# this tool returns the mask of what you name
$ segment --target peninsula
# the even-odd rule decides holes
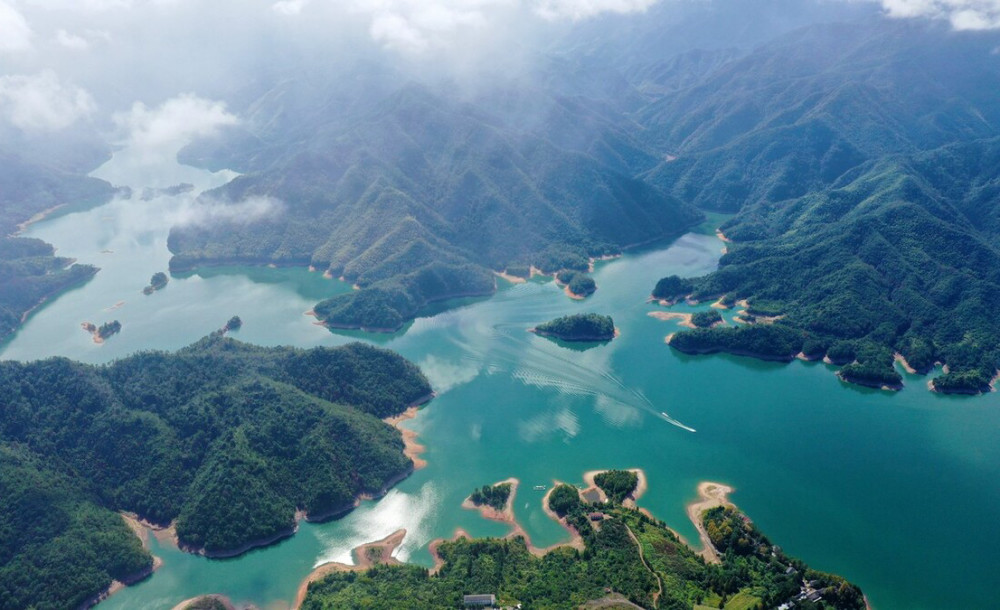
[[[6,592],[10,607],[76,607],[108,590],[114,581],[127,582],[150,569],[152,558],[118,513],[127,512],[174,535],[179,548],[210,556],[231,556],[293,534],[299,519],[323,520],[353,509],[359,496],[376,497],[414,470],[399,431],[379,419],[396,415],[430,395],[429,383],[415,366],[392,352],[360,344],[310,350],[255,347],[215,334],[177,352],[143,352],[102,367],[56,359],[28,363],[0,362],[0,391],[10,407],[0,412],[0,486],[7,500],[0,504],[0,519],[17,535],[3,540],[8,570],[34,575]]]
[[[546,512],[570,530],[579,547],[562,544],[542,551],[534,549],[514,520],[512,533],[504,538],[473,539],[460,529],[452,539],[431,542],[436,567],[431,571],[417,565],[391,564],[364,571],[338,569],[308,583],[299,607],[303,610],[325,610],[363,605],[377,610],[412,606],[439,609],[461,607],[469,595],[491,596],[497,605],[552,608],[607,607],[685,608],[698,607],[776,607],[786,604],[842,610],[865,610],[867,601],[859,588],[838,576],[817,572],[772,544],[745,515],[725,499],[726,487],[704,483],[698,488],[704,500],[689,506],[689,514],[703,534],[705,547],[712,550],[708,564],[666,525],[635,506],[632,499],[641,495],[642,472],[634,470],[612,470],[587,473],[601,497],[592,499],[574,486],[559,482],[542,501]],[[488,502],[494,492],[484,492]]]

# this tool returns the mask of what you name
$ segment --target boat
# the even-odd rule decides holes
[[[536,485],[532,488],[536,491],[543,491],[547,489],[548,488],[544,485]]]

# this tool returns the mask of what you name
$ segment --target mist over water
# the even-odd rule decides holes
[[[361,338],[398,351],[422,367],[439,394],[408,426],[418,431],[429,463],[377,502],[366,502],[344,518],[325,524],[304,524],[293,538],[233,560],[212,561],[153,544],[166,565],[151,578],[103,602],[107,608],[163,608],[198,594],[216,592],[263,607],[280,607],[292,599],[301,579],[323,560],[349,561],[351,548],[404,528],[409,532],[396,557],[430,566],[427,543],[460,527],[477,536],[505,534],[506,529],[458,506],[473,488],[513,476],[523,481],[514,512],[537,546],[563,541],[565,533],[540,510],[541,493],[530,488],[560,480],[579,483],[585,469],[639,466],[647,471],[651,488],[641,503],[689,539],[697,537],[683,510],[701,480],[716,480],[736,487],[735,499],[775,542],[818,569],[840,573],[861,585],[877,607],[984,607],[992,597],[990,575],[1000,543],[993,521],[1000,452],[989,432],[999,425],[996,394],[969,400],[931,394],[924,389],[925,377],[906,376],[907,389],[894,394],[843,385],[824,364],[794,362],[786,365],[725,356],[686,357],[663,345],[664,336],[679,329],[675,322],[651,319],[645,297],[657,279],[666,274],[701,275],[715,266],[723,246],[714,235],[692,234],[597,265],[598,293],[582,303],[568,299],[555,284],[538,282],[502,287],[496,296],[416,320],[405,332],[388,336],[330,332],[302,314],[320,299],[351,287],[303,269],[219,268],[173,277],[166,288],[148,297],[139,293],[153,272],[167,269],[165,216],[187,205],[186,196],[114,201],[96,209],[72,212],[32,226],[29,233],[55,243],[62,253],[104,267],[94,280],[46,305],[0,350],[0,357],[25,360],[58,355],[102,363],[142,349],[176,349],[199,339],[237,313],[245,325],[234,337],[259,344],[338,345]],[[604,345],[572,346],[528,333],[526,329],[556,316],[583,310],[612,315],[622,336]],[[122,332],[99,347],[78,323],[122,320]],[[670,424],[661,411],[689,429]],[[699,309],[678,304],[678,312]]]
[[[235,179],[237,172],[196,169],[176,161],[186,146],[227,129],[280,130],[302,111],[325,112],[335,127],[411,80],[431,83],[458,98],[482,102],[497,74],[528,91],[538,82],[537,52],[550,47],[561,60],[585,46],[587,30],[603,28],[563,2],[444,2],[444,21],[427,20],[418,3],[387,2],[391,19],[364,1],[346,13],[338,2],[254,2],[243,19],[226,20],[247,3],[133,2],[0,2],[0,18],[10,5],[27,16],[16,56],[0,43],[0,135],[79,129],[95,135],[115,156],[91,174],[132,190],[95,209],[67,207],[24,233],[54,244],[59,254],[102,268],[93,280],[44,304],[0,350],[0,359],[29,360],[59,355],[98,364],[148,349],[179,349],[217,329],[236,314],[245,324],[233,337],[260,345],[331,346],[362,339],[398,351],[421,367],[439,395],[407,426],[419,431],[429,465],[377,500],[331,523],[302,525],[295,537],[231,560],[206,560],[153,541],[152,550],[165,564],[153,577],[110,598],[101,608],[166,608],[195,595],[217,593],[264,608],[287,608],[304,576],[325,561],[351,562],[351,549],[405,527],[408,533],[396,558],[431,565],[427,543],[460,527],[476,536],[503,535],[507,528],[458,507],[473,488],[514,476],[521,480],[515,515],[538,547],[560,542],[566,535],[542,511],[536,485],[579,481],[585,469],[621,467],[645,468],[651,488],[640,503],[692,541],[697,537],[683,510],[701,480],[716,480],[737,488],[734,499],[776,544],[821,570],[839,573],[862,586],[876,608],[990,607],[995,604],[995,569],[1000,562],[996,507],[1000,505],[999,396],[945,397],[924,391],[925,377],[905,375],[906,390],[895,394],[844,385],[821,363],[778,364],[725,356],[685,357],[663,344],[677,323],[652,319],[645,299],[658,278],[668,275],[699,276],[716,269],[722,244],[708,228],[597,265],[597,294],[583,302],[570,301],[553,283],[503,284],[496,296],[423,317],[392,336],[328,331],[303,314],[321,300],[352,288],[302,268],[218,267],[172,276],[166,288],[148,296],[140,293],[153,273],[168,270],[170,227],[286,214],[285,202],[264,197],[221,203],[204,194]],[[622,335],[605,345],[572,345],[529,334],[528,327],[576,311],[612,315]],[[937,17],[956,21],[958,8],[976,6],[983,23],[996,21],[994,12],[973,3],[885,2],[901,14],[937,9]],[[527,130],[544,128],[550,99],[524,109],[492,112]],[[79,325],[121,320],[123,331],[99,347]],[[743,45],[794,26],[791,18],[765,32],[729,23]],[[679,11],[673,23],[683,23],[684,3],[617,2],[634,11]],[[23,100],[50,100],[32,113]],[[628,47],[634,39],[608,41],[606,48]],[[684,41],[666,40],[660,48],[679,50]],[[298,103],[258,104],[287,97]],[[673,311],[704,309],[680,304]]]

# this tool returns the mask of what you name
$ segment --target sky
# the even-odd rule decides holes
[[[424,73],[442,69],[458,74],[480,71],[486,59],[511,67],[529,60],[531,49],[575,24],[613,16],[639,16],[652,8],[711,0],[210,0],[0,0],[0,122],[26,133],[53,133],[87,122],[99,124],[119,140],[162,149],[162,138],[186,140],[239,121],[220,100],[228,90],[252,81],[255,74],[279,66],[293,66],[305,56],[319,65],[337,66],[344,57],[378,56],[401,69]],[[878,2],[889,17],[943,20],[958,30],[1000,29],[1000,0],[826,0],[832,2]]]

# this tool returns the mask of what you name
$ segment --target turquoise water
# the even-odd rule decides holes
[[[318,299],[351,288],[303,269],[219,268],[174,278],[165,289],[148,297],[139,293],[154,272],[166,269],[168,223],[192,205],[187,197],[161,197],[149,202],[121,201],[33,225],[27,233],[54,243],[61,254],[103,267],[96,279],[42,307],[0,352],[8,360],[63,355],[90,362],[105,362],[141,349],[182,347],[219,327],[234,313],[245,321],[236,337],[259,344],[334,345],[371,338],[420,364],[439,394],[409,426],[419,431],[429,464],[376,502],[368,502],[337,522],[304,525],[292,539],[232,560],[208,560],[152,543],[165,564],[153,577],[102,602],[101,608],[167,608],[196,594],[219,593],[266,608],[285,608],[312,567],[328,560],[350,562],[350,549],[404,527],[409,531],[397,557],[430,566],[426,543],[462,527],[474,535],[502,535],[506,529],[458,506],[473,487],[514,476],[523,481],[515,512],[538,546],[561,541],[565,533],[545,517],[533,485],[581,481],[584,470],[613,467],[645,468],[651,486],[641,503],[690,539],[697,537],[683,510],[701,480],[721,481],[737,488],[733,498],[777,544],[816,568],[839,573],[861,585],[877,608],[981,608],[995,606],[994,576],[1000,564],[1000,445],[993,438],[1000,425],[997,394],[976,398],[938,396],[925,390],[925,378],[906,375],[907,388],[898,394],[843,385],[823,363],[778,364],[725,356],[687,357],[672,350],[662,341],[678,324],[649,318],[645,298],[658,278],[668,274],[698,275],[715,268],[722,244],[712,235],[692,234],[597,266],[598,293],[583,303],[570,300],[552,283],[503,284],[497,295],[419,319],[403,332],[386,336],[330,332],[303,315]],[[611,314],[622,333],[616,341],[588,348],[568,346],[525,332],[529,327],[558,315],[583,311]],[[81,321],[103,322],[120,319],[123,332],[99,347],[78,327]]]

